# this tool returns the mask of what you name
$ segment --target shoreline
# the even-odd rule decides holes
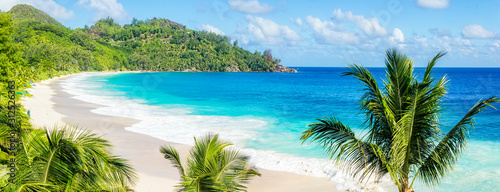
[[[103,106],[86,102],[71,97],[75,96],[65,92],[59,81],[65,77],[59,77],[38,83],[30,90],[33,95],[33,98],[25,98],[23,102],[24,106],[31,111],[32,122],[34,126],[39,127],[45,125],[52,126],[51,123],[63,122],[72,125],[78,125],[94,132],[106,139],[111,141],[113,145],[113,153],[124,158],[129,160],[129,162],[137,171],[139,176],[139,180],[134,188],[137,191],[175,191],[175,185],[179,182],[179,177],[178,170],[172,166],[168,160],[164,159],[159,150],[160,145],[170,145],[175,147],[179,151],[181,158],[185,158],[188,153],[190,146],[166,141],[146,135],[125,130],[125,127],[130,126],[140,121],[134,119],[122,117],[103,115],[91,112],[91,110],[96,109]],[[258,167],[258,171],[262,173],[262,177],[254,177],[247,185],[249,191],[341,191],[336,189],[337,183],[333,182],[326,178],[307,176],[287,172],[267,170]],[[105,72],[108,73],[118,73],[116,72]],[[34,102],[39,105],[33,105]]]

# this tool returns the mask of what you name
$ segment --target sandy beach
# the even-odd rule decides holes
[[[98,105],[74,99],[72,95],[65,92],[60,84],[60,80],[68,77],[59,77],[36,84],[30,91],[33,97],[24,99],[23,104],[30,111],[33,125],[37,127],[42,127],[46,126],[51,127],[56,123],[66,123],[72,125],[76,125],[91,130],[96,133],[111,141],[114,146],[114,154],[122,157],[128,159],[139,175],[139,180],[134,189],[139,192],[175,191],[175,187],[179,180],[179,174],[177,169],[171,166],[170,162],[164,159],[159,151],[159,147],[163,145],[171,145],[178,149],[182,158],[187,155],[190,146],[161,140],[150,136],[136,133],[124,130],[126,127],[138,122],[138,120],[128,118],[109,116],[93,113],[90,110],[101,107]],[[336,189],[337,183],[331,181],[325,177],[321,178],[301,175],[285,172],[268,170],[260,168],[259,169],[263,177],[256,177],[249,182],[248,186],[248,191],[254,192],[289,191],[293,192],[308,191],[313,191],[317,192],[326,191],[340,191]]]

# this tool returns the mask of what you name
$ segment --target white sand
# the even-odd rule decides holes
[[[125,130],[124,127],[138,122],[136,120],[118,117],[106,116],[97,114],[90,112],[90,109],[96,109],[98,106],[74,99],[69,94],[61,92],[60,87],[57,83],[61,78],[56,78],[36,84],[30,91],[33,97],[24,99],[23,104],[26,109],[30,110],[32,119],[32,124],[38,127],[46,126],[51,127],[56,123],[66,122],[70,124],[79,124],[100,134],[105,134],[104,137],[112,142],[114,146],[114,153],[124,158],[129,159],[131,164],[137,171],[139,176],[139,180],[134,189],[139,192],[174,191],[176,186],[179,181],[179,175],[178,170],[172,167],[169,161],[165,160],[158,150],[160,146],[165,144],[172,145],[178,149],[182,158],[188,154],[189,146],[169,142],[157,139],[149,136],[131,132]],[[339,191],[335,189],[336,183],[328,180],[328,178],[320,178],[300,175],[291,173],[259,169],[263,177],[255,177],[248,185],[248,191],[262,192],[273,191],[288,191],[292,192],[307,191]],[[106,128],[102,127],[104,121],[106,121]]]
[[[68,77],[69,75],[57,77],[37,83],[34,83],[34,86],[27,91],[33,96],[30,98],[25,97],[21,102],[25,109],[30,111],[31,121],[32,125],[38,128],[48,127],[52,127],[56,124],[63,124],[62,119],[65,116],[56,112],[53,108],[55,104],[51,99],[53,97],[54,93],[53,89],[48,85],[59,80],[65,77]]]

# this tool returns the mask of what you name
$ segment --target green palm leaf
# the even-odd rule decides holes
[[[180,191],[245,191],[246,187],[244,184],[252,177],[259,174],[256,169],[248,166],[248,157],[240,155],[238,151],[225,148],[232,144],[220,141],[218,135],[208,135],[199,139],[194,137],[195,144],[190,151],[186,161],[186,166],[182,165],[178,152],[172,146],[164,146],[160,147],[160,151],[166,159],[170,160],[174,167],[178,168],[181,175],[181,181],[178,186]]]
[[[21,135],[22,143],[21,148],[16,158],[18,170],[15,182],[6,187],[22,191],[126,191],[130,185],[134,185],[135,181],[137,177],[133,168],[124,159],[110,155],[110,143],[87,130],[69,126],[60,126],[56,125],[53,129],[26,131]]]
[[[423,182],[429,185],[437,185],[442,177],[452,169],[465,147],[468,135],[468,125],[473,126],[473,117],[486,107],[500,100],[494,97],[478,102],[450,132],[443,137],[440,128],[439,115],[442,109],[441,105],[442,99],[446,94],[446,76],[436,80],[432,75],[433,68],[438,60],[446,54],[441,52],[434,56],[429,62],[421,82],[418,82],[413,72],[413,60],[393,49],[386,52],[386,79],[381,90],[371,73],[365,68],[354,63],[348,67],[350,71],[342,74],[355,77],[365,86],[365,93],[360,100],[360,107],[366,116],[365,126],[369,129],[368,134],[364,137],[356,137],[353,131],[334,117],[319,119],[318,123],[310,124],[307,130],[302,133],[301,140],[315,142],[325,150],[331,159],[335,158],[341,169],[345,170],[353,176],[363,180],[374,175],[378,179],[384,175],[389,174],[400,191],[411,191],[413,183],[418,176]]]
[[[458,160],[466,146],[466,138],[469,138],[469,127],[474,128],[474,121],[473,116],[481,112],[485,107],[489,106],[494,107],[490,104],[500,102],[500,100],[496,97],[492,97],[485,100],[481,100],[476,103],[454,127],[448,132],[431,153],[427,159],[423,163],[419,170],[419,176],[423,181],[425,183],[429,185],[434,185],[438,183],[443,176],[452,170],[453,166]]]
[[[379,158],[382,150],[377,145],[368,143],[356,138],[354,132],[349,127],[342,124],[339,120],[332,116],[324,119],[318,119],[319,123],[314,123],[309,125],[307,130],[303,132],[300,139],[304,142],[308,141],[317,143],[324,148],[324,150],[330,155],[330,159],[336,156],[336,163],[341,164],[340,168],[356,177],[358,177],[362,180],[377,172],[385,172],[384,164],[386,163],[384,158]]]
[[[165,159],[170,160],[174,167],[178,168],[181,175],[182,176],[184,176],[185,173],[180,160],[180,157],[176,149],[171,146],[164,146],[160,148],[160,152],[163,154]]]
[[[349,66],[350,71],[343,73],[343,76],[353,76],[361,82],[367,88],[363,89],[366,93],[360,98],[361,110],[366,114],[367,118],[365,124],[370,127],[368,141],[376,144],[386,152],[390,151],[390,146],[389,144],[392,139],[392,131],[389,125],[388,115],[390,115],[386,109],[385,96],[383,92],[378,88],[378,85],[372,74],[365,68],[355,64]]]

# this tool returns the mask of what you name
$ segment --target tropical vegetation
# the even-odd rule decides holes
[[[130,191],[130,186],[132,186],[137,179],[134,169],[124,159],[111,155],[111,145],[108,141],[87,130],[76,127],[66,126],[56,126],[51,129],[37,129],[21,131],[19,147],[14,158],[16,163],[16,174],[13,181],[5,182],[5,180],[0,181],[2,191]],[[9,131],[2,128],[1,132]],[[5,137],[4,133],[1,137]]]
[[[14,31],[12,35],[13,41],[20,44],[20,53],[27,64],[37,74],[47,71],[106,71],[111,70],[180,71],[186,70],[207,71],[273,71],[281,61],[273,57],[270,49],[263,52],[256,51],[252,53],[239,47],[237,41],[233,41],[228,37],[205,31],[191,30],[180,24],[166,19],[156,19],[139,20],[134,18],[131,24],[119,25],[111,18],[103,18],[96,22],[93,26],[74,29],[67,28],[45,13],[29,5],[16,5],[7,13],[12,15],[14,22]]]
[[[432,73],[437,60],[446,54],[439,53],[429,61],[420,83],[414,73],[413,61],[405,55],[394,49],[386,52],[386,79],[381,88],[372,73],[361,65],[355,64],[349,66],[350,71],[343,73],[344,76],[352,76],[363,84],[365,93],[360,100],[360,107],[366,116],[365,126],[368,130],[367,134],[361,137],[357,136],[349,126],[343,124],[340,120],[333,116],[318,120],[319,122],[310,124],[302,134],[300,139],[304,142],[314,142],[321,146],[340,167],[354,177],[364,180],[371,178],[378,180],[388,174],[401,192],[413,191],[413,184],[417,179],[427,185],[436,186],[444,176],[451,171],[466,147],[466,142],[469,137],[469,129],[473,128],[474,122],[474,116],[481,112],[487,106],[500,101],[497,97],[480,100],[445,134],[442,133],[439,117],[442,110],[442,102],[446,94],[446,85],[448,81],[445,76],[438,79],[434,78]]]
[[[171,146],[161,146],[160,151],[164,156],[164,158],[170,160],[174,167],[178,168],[181,176],[181,181],[178,186],[180,191],[196,192],[219,191],[246,191],[246,186],[242,185],[250,180],[253,176],[260,175],[256,168],[248,166],[248,157],[240,155],[237,150],[227,149],[231,144],[226,142],[220,141],[218,135],[208,135],[198,139],[194,138],[195,142],[189,153],[185,164],[181,163],[181,159],[177,150]]]
[[[31,124],[27,112],[20,103],[22,96],[31,96],[26,89],[31,87],[34,82],[73,72],[77,72],[79,68],[67,67],[69,63],[83,64],[83,60],[78,58],[80,48],[72,46],[53,33],[42,30],[65,28],[44,13],[33,9],[23,9],[24,12],[9,14],[0,12],[0,173],[0,191],[128,191],[136,179],[134,171],[124,159],[111,155],[111,146],[109,142],[88,131],[76,128],[59,126],[52,130],[35,129]],[[46,21],[37,23],[34,19],[40,19]],[[14,10],[18,8],[29,7],[24,6],[15,6]]]
[[[279,67],[280,60],[273,57],[270,50],[252,53],[239,47],[237,41],[232,41],[227,37],[208,32],[191,30],[182,25],[167,19],[148,19],[144,21],[134,19],[131,24],[119,25],[111,18],[104,18],[96,22],[93,26],[75,29],[69,29],[45,13],[29,5],[17,5],[7,12],[0,12],[0,191],[126,191],[135,182],[135,173],[126,160],[112,155],[109,142],[88,131],[75,128],[66,127],[62,129],[46,130],[36,129],[31,125],[27,112],[20,103],[22,97],[30,97],[28,90],[36,82],[65,74],[83,71],[119,71],[132,70],[155,71],[274,71]],[[247,158],[238,156],[223,156],[230,161],[226,170],[237,170],[238,174],[222,172],[210,189],[244,189],[243,181],[258,173],[253,169],[239,166],[245,163]],[[9,182],[10,164],[15,159],[15,180]],[[216,151],[220,154],[236,155],[237,152]],[[13,149],[12,143],[16,144]]]

